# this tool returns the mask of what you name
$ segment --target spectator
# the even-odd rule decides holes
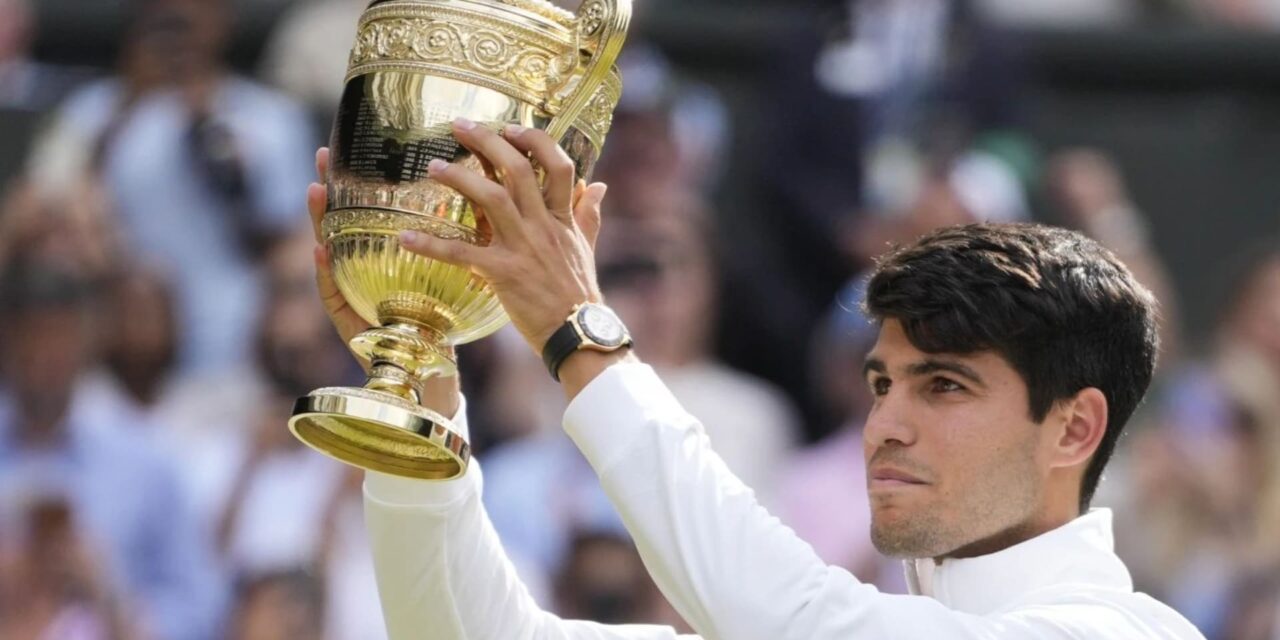
[[[211,638],[216,631],[221,597],[207,548],[184,501],[172,464],[120,422],[123,416],[72,402],[75,385],[93,353],[89,285],[81,275],[38,255],[22,255],[4,274],[0,306],[0,342],[5,395],[0,412],[0,486],[13,487],[54,480],[64,485],[69,512],[91,546],[99,549],[106,584],[118,584],[132,606],[130,624],[160,639]]]
[[[286,427],[293,395],[277,395],[266,398],[248,441],[238,443],[230,486],[224,494],[223,507],[216,521],[218,546],[223,554],[224,562],[234,576],[313,567],[319,560],[324,508],[342,475],[338,463],[313,452],[292,436]]]
[[[627,538],[607,533],[579,532],[573,536],[566,564],[555,580],[556,610],[564,618],[586,620],[609,624],[654,623],[657,612],[665,603],[646,571],[639,555]]]
[[[11,557],[0,564],[0,637],[13,640],[32,640],[50,638],[60,640],[110,640],[137,636],[133,629],[129,629],[122,596],[109,581],[98,556],[74,521],[71,507],[65,496],[56,496],[56,490],[49,490],[47,495],[8,496],[24,503],[17,510],[24,512],[15,518],[22,529],[16,533],[16,549],[3,549],[0,554],[10,553]]]
[[[48,110],[55,106],[79,82],[86,78],[88,74],[73,72],[62,67],[34,62],[31,58],[29,50],[37,29],[30,0],[0,0],[0,140],[4,143],[5,153],[0,154],[0,188],[19,175],[39,124]]]
[[[268,393],[257,402],[257,413],[246,431],[226,433],[232,464],[224,469],[225,485],[216,522],[218,541],[229,565],[235,574],[253,574],[316,566],[320,561],[325,509],[342,479],[342,465],[309,449],[291,435],[286,427],[293,401],[320,386],[338,385],[355,377],[351,359],[329,325],[314,289],[311,256],[313,242],[309,228],[305,234],[296,234],[280,244],[268,255],[268,305],[259,329],[258,358]]]
[[[31,170],[42,184],[56,184],[91,167],[98,169],[114,200],[127,241],[148,261],[160,264],[173,275],[180,324],[185,328],[178,363],[184,373],[211,374],[249,365],[252,344],[243,337],[250,334],[262,295],[254,264],[274,239],[289,229],[302,215],[298,197],[310,180],[311,139],[305,114],[284,98],[228,71],[221,60],[229,20],[227,0],[137,0],[123,55],[121,76],[92,84],[71,97],[56,117],[51,131],[38,146]]]
[[[304,571],[287,571],[257,575],[244,581],[239,591],[235,613],[230,626],[229,640],[322,640],[326,637],[322,630],[323,610],[322,590],[319,579]]]
[[[29,47],[34,38],[36,23],[29,0],[0,0],[0,110],[9,110],[41,113],[53,107],[82,76],[57,67],[33,62],[29,56]]]
[[[645,192],[672,187],[704,193],[714,190],[724,169],[725,152],[732,132],[727,108],[714,89],[680,75],[665,56],[648,42],[629,42],[617,64],[624,80],[623,92],[604,151],[596,168],[598,179],[609,183],[613,201],[625,201]]]
[[[610,225],[603,229],[599,244],[601,285],[611,305],[630,326],[640,355],[660,371],[682,405],[702,420],[714,447],[730,467],[747,485],[767,493],[773,485],[774,474],[798,438],[798,420],[789,400],[773,385],[728,367],[715,358],[718,292],[715,276],[717,259],[710,227],[711,214],[704,202],[690,191],[671,188],[635,194],[633,199],[615,201]]]
[[[1274,469],[1280,461],[1280,406],[1276,401],[1280,377],[1271,343],[1279,315],[1275,304],[1280,288],[1280,260],[1273,248],[1256,260],[1235,290],[1221,321],[1215,352],[1204,362],[1186,361],[1175,371],[1159,396],[1154,427],[1134,432],[1119,469],[1123,479],[1112,492],[1121,506],[1116,517],[1138,522],[1146,533],[1139,539],[1122,536],[1116,540],[1138,583],[1186,614],[1208,637],[1255,638],[1274,601],[1268,601],[1266,573],[1280,564],[1280,554],[1274,542],[1280,535],[1276,504],[1280,489]]]
[[[116,218],[106,205],[107,194],[100,183],[90,177],[78,176],[52,189],[29,180],[20,180],[6,193],[0,208],[0,266],[9,262],[12,255],[22,251],[38,253],[43,258],[77,274],[93,284],[100,284],[109,279],[118,266],[123,244],[117,230]]]
[[[1169,367],[1175,363],[1181,348],[1178,300],[1168,272],[1152,244],[1150,225],[1130,196],[1119,168],[1111,158],[1095,149],[1069,149],[1056,154],[1048,161],[1047,184],[1050,195],[1068,225],[1079,229],[1111,250],[1129,267],[1139,281],[1150,289],[1160,302],[1162,314],[1161,333],[1161,367]]]
[[[369,4],[366,0],[321,0],[316,2],[298,3],[281,19],[267,43],[262,66],[262,75],[274,85],[308,107],[326,129],[332,122],[341,100],[350,54],[349,43],[354,42],[360,16]]]

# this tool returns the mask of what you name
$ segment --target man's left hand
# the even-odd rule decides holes
[[[576,304],[601,301],[594,261],[594,247],[601,221],[601,204],[607,187],[602,182],[588,186],[576,179],[574,163],[552,138],[540,130],[509,126],[500,134],[469,121],[457,120],[452,128],[458,141],[493,167],[500,183],[461,166],[435,159],[428,168],[430,177],[468,197],[493,228],[492,242],[484,247],[416,232],[405,232],[401,237],[402,246],[420,255],[467,268],[488,281],[516,327],[536,353],[540,353],[552,334],[563,325]],[[530,155],[546,175],[541,185]]]

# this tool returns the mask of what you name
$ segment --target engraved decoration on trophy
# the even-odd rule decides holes
[[[450,479],[465,472],[471,450],[450,420],[419,405],[425,380],[457,372],[450,347],[486,337],[509,321],[487,283],[467,269],[416,255],[398,246],[400,231],[413,230],[482,245],[490,240],[490,231],[465,196],[428,178],[427,164],[437,158],[483,172],[482,162],[452,138],[451,123],[459,116],[496,129],[511,123],[546,130],[572,157],[580,176],[588,176],[600,152],[622,90],[615,63],[630,21],[630,0],[587,0],[575,15],[543,0],[375,0],[361,17],[351,55],[345,90],[332,133],[328,206],[321,228],[337,285],[353,309],[374,327],[351,340],[351,349],[369,363],[369,378],[364,388],[322,388],[299,400],[288,425],[295,436],[316,450],[361,468],[413,478]]]

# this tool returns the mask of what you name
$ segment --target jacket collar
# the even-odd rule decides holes
[[[1133,589],[1132,579],[1126,567],[1114,552],[1111,510],[1095,509],[1061,527],[993,554],[965,559],[946,559],[939,563],[930,558],[904,561],[908,585],[912,594],[932,597],[953,610],[985,616],[1009,608],[1028,593],[1059,585],[1086,585],[1128,591]]]

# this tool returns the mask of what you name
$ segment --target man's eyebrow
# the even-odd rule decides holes
[[[927,359],[926,360],[907,366],[907,373],[911,376],[923,376],[940,372],[948,372],[967,379],[980,386],[986,386],[984,380],[975,370],[961,363],[947,360]]]
[[[874,357],[869,357],[864,361],[863,374],[864,378],[870,373],[874,372],[882,374],[887,374],[887,368],[883,361]]]

